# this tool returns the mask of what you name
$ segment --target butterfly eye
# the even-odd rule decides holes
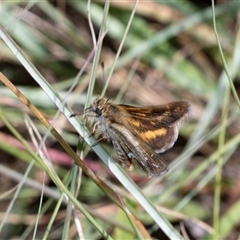
[[[97,115],[102,115],[102,110],[100,108],[96,108],[95,111]]]

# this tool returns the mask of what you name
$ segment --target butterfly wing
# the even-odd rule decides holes
[[[152,148],[147,144],[141,140],[136,138],[129,130],[122,125],[117,124],[113,124],[109,130],[114,148],[117,153],[119,161],[124,167],[132,168],[132,166],[136,167],[140,169],[145,172],[149,176],[159,176],[167,172],[167,167],[164,161],[160,155],[156,154]]]
[[[134,136],[150,146],[157,153],[161,153],[172,147],[177,139],[178,135],[178,125],[181,119],[188,113],[190,106],[189,102],[174,102],[166,105],[162,105],[153,107],[135,107],[124,105],[118,105],[124,107],[125,111],[124,110],[125,116],[121,119],[121,123],[128,129],[129,129]]]

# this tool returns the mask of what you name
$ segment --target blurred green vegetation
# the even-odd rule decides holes
[[[173,2],[153,1],[140,1],[106,92],[106,96],[114,100],[118,93],[127,84],[122,98],[117,101],[139,106],[164,104],[173,101],[185,100],[191,102],[191,111],[180,127],[180,135],[174,147],[162,155],[170,167],[169,173],[162,178],[151,179],[137,171],[127,173],[164,217],[184,236],[178,225],[182,222],[190,239],[211,239],[215,237],[233,239],[239,237],[239,169],[239,109],[231,93],[214,32],[211,6],[200,1],[177,1]],[[87,1],[23,1],[3,1],[0,10],[0,23],[14,40],[55,91],[62,97],[73,111],[83,111],[92,69],[93,60],[88,57],[93,48],[93,43],[88,18]],[[66,202],[60,202],[62,189],[56,187],[51,177],[43,174],[43,170],[36,164],[31,165],[31,157],[3,123],[1,123],[0,136],[1,161],[0,168],[1,187],[0,192],[0,238],[43,239],[58,239],[66,236],[70,239],[79,239],[82,233],[86,239],[103,239],[96,226],[92,225],[76,208],[71,209],[74,214],[67,212]],[[49,136],[45,143],[50,158],[54,165],[55,173],[101,227],[115,239],[136,239],[136,229],[141,229],[137,220],[132,223],[118,206],[85,174],[79,172],[73,183],[73,162],[53,136]],[[1,71],[43,114],[54,126],[71,146],[76,150],[79,137],[63,115],[53,119],[58,109],[45,92],[34,80],[14,53],[1,40],[0,45],[0,61]],[[239,16],[240,3],[235,1],[217,2],[215,9],[218,36],[237,93],[239,94]],[[139,203],[107,168],[89,147],[84,146],[83,158],[89,168],[121,197],[124,203],[145,227],[154,239],[169,239]],[[107,33],[103,41],[100,58],[105,63],[105,75],[108,76],[133,9],[133,1],[111,1],[106,25]],[[4,86],[0,84],[0,95],[1,113],[33,148],[33,142],[25,122],[26,114],[31,118],[33,124],[42,136],[47,132],[42,123]],[[101,27],[104,7],[104,2],[94,1],[90,5],[90,16],[97,38]],[[94,95],[101,93],[103,86],[101,68],[99,63]],[[78,83],[67,99],[66,94],[85,62],[89,61],[82,75],[77,79]],[[100,142],[112,157],[116,157],[112,147],[104,142]],[[48,234],[46,229],[53,215],[54,220]],[[218,198],[215,189],[221,185],[221,193]],[[221,171],[221,178],[214,179],[217,172]],[[219,138],[224,131],[223,143],[219,142]],[[222,115],[223,111],[228,112],[225,121]],[[220,208],[218,217],[216,208]],[[58,200],[60,207],[56,207]],[[23,180],[22,186],[18,185]]]

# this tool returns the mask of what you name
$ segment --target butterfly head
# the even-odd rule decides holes
[[[108,101],[110,100],[99,95],[93,102],[92,106],[91,104],[91,109],[95,114],[96,112],[97,117],[103,116],[102,115],[105,110],[106,110],[108,105],[109,105]]]

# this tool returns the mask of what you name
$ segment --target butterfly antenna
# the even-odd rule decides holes
[[[104,90],[106,82],[105,76],[104,67],[104,62],[101,62],[102,73],[103,87]],[[103,93],[100,95],[105,95]]]

